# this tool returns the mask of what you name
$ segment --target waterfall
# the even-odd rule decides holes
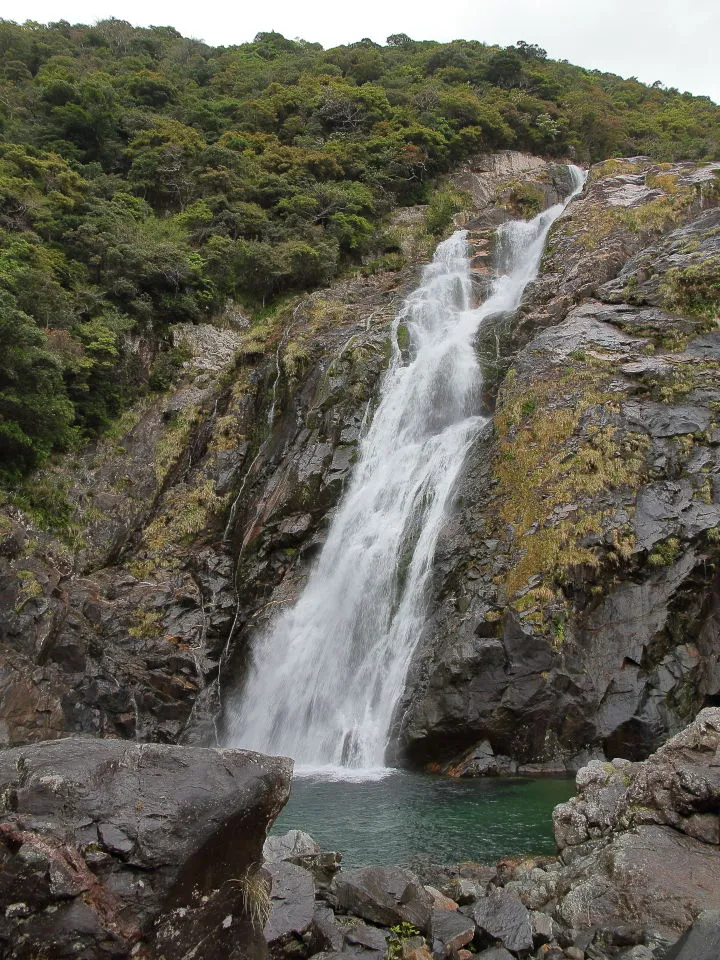
[[[486,419],[478,414],[481,376],[474,348],[475,336],[485,317],[516,310],[526,285],[536,276],[548,231],[566,204],[558,204],[529,221],[513,221],[500,228],[498,268],[488,299],[476,309],[471,306],[472,286],[464,231],[458,231],[438,246],[432,263],[425,268],[420,286],[408,297],[394,321],[392,358],[381,388],[379,404],[361,445],[353,478],[333,518],[324,547],[295,606],[283,612],[256,642],[246,683],[228,710],[228,744],[292,757],[300,767],[382,768],[393,711],[402,693],[410,660],[423,628],[434,552],[454,487],[469,448]],[[585,179],[580,168],[570,167],[576,195]],[[409,350],[398,347],[399,327],[406,329]]]

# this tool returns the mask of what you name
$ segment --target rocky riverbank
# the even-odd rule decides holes
[[[720,931],[720,708],[704,709],[694,722],[643,763],[593,761],[577,773],[577,797],[557,807],[553,815],[557,857],[509,858],[490,866],[469,863],[448,867],[428,867],[417,873],[402,867],[369,867],[348,871],[339,869],[339,855],[323,853],[309,836],[298,831],[267,840],[265,847],[266,868],[272,880],[272,909],[264,929],[272,957],[365,958],[415,960],[535,958],[545,960],[716,960]]]
[[[291,762],[241,751],[133,744],[110,740],[61,739],[0,752],[0,945],[8,959],[125,957],[208,960],[251,957],[386,960],[469,960],[475,954],[489,960],[533,957],[539,960],[713,960],[720,922],[720,708],[710,708],[643,763],[593,761],[577,774],[577,796],[556,808],[553,817],[558,856],[508,858],[491,865],[428,866],[415,872],[403,867],[370,867],[344,871],[339,853],[325,852],[304,832],[264,838],[290,793]]]

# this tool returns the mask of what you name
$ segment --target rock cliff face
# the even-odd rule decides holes
[[[241,678],[252,637],[274,612],[297,595],[354,459],[359,433],[371,410],[388,356],[390,322],[436,242],[425,232],[423,207],[398,210],[393,225],[406,262],[401,269],[362,274],[292,303],[254,325],[241,311],[229,310],[220,327],[178,325],[174,336],[189,355],[179,384],[163,396],[143,398],[105,438],[82,454],[49,467],[35,480],[36,502],[52,497],[55,530],[43,529],[41,512],[0,506],[0,742],[9,746],[72,734],[166,742],[215,743],[223,691]],[[458,185],[470,189],[474,206],[463,222],[473,227],[479,292],[489,272],[492,224],[508,218],[527,200],[518,185],[533,183],[532,204],[553,200],[566,191],[564,167],[509,153],[480,159],[458,172]]]
[[[539,279],[529,291],[514,327],[502,330],[509,348],[493,427],[479,438],[457,493],[457,505],[438,552],[434,610],[420,642],[396,725],[401,754],[414,763],[438,763],[456,774],[574,768],[592,753],[641,758],[720,692],[718,573],[720,522],[718,268],[720,217],[717,166],[654,166],[639,158],[593,167],[584,195],[572,202],[552,231]]]
[[[397,714],[395,754],[406,763],[438,765],[458,773],[575,767],[594,753],[643,757],[701,706],[720,696],[718,649],[720,498],[718,475],[717,303],[718,187],[715,167],[653,165],[639,158],[596,166],[586,189],[554,227],[542,269],[517,318],[498,317],[481,331],[477,347],[486,371],[486,407],[498,406],[493,425],[476,442],[438,551],[429,616]],[[393,223],[406,263],[400,270],[365,272],[291,303],[255,324],[230,310],[222,327],[176,328],[190,355],[179,384],[163,396],[143,399],[114,431],[91,449],[45,470],[36,482],[37,498],[62,494],[62,530],[44,531],[33,513],[8,504],[0,508],[0,741],[9,746],[72,734],[188,744],[216,743],[225,692],[241,680],[253,639],[274,613],[297,596],[353,464],[358,438],[372,408],[386,363],[391,320],[435,242],[424,232],[422,207],[399,210]],[[468,229],[478,298],[488,286],[496,226],[511,216],[530,215],[568,193],[566,168],[509,153],[479,159],[454,175],[472,202],[456,223]]]

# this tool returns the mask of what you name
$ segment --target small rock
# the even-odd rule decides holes
[[[570,960],[584,960],[585,956],[585,952],[579,948],[574,946],[570,946],[565,949],[565,956]]]
[[[296,857],[320,854],[321,850],[319,846],[310,835],[300,830],[290,830],[286,834],[278,836],[271,836],[266,839],[263,848],[263,857],[266,863],[276,862]]]
[[[444,895],[434,887],[429,885],[425,885],[425,890],[429,893],[433,900],[433,909],[440,910],[457,911],[459,904],[452,899]]]
[[[311,948],[312,954],[323,950],[337,952],[341,951],[344,943],[344,934],[338,923],[332,910],[326,906],[317,903],[313,916]]]
[[[475,924],[473,919],[465,916],[459,912],[445,909],[436,909],[432,911],[431,922],[431,934],[433,945],[433,952],[435,956],[449,956],[472,941],[475,933]]]
[[[5,915],[8,919],[27,916],[31,913],[29,906],[23,902],[18,902],[7,906],[5,910]]]
[[[626,951],[624,951],[618,956],[625,960],[657,960],[657,956],[653,950],[649,947],[644,945],[636,945]]]
[[[401,950],[403,960],[414,952],[426,946],[425,939],[421,936],[414,936],[402,941]]]
[[[421,937],[413,937],[408,941],[407,939],[403,945],[402,960],[433,960],[433,956],[424,940],[420,943],[416,943]]]
[[[503,947],[492,947],[475,955],[476,960],[516,960],[511,953]]]
[[[455,878],[448,886],[448,891],[451,897],[460,905],[467,905],[475,902],[484,894],[479,885],[465,878]]]
[[[98,825],[98,833],[103,847],[110,852],[123,856],[130,854],[134,848],[135,844],[133,840],[129,838],[125,832],[113,824],[109,823],[102,823]]]
[[[380,929],[362,924],[353,927],[345,933],[345,943],[351,948],[360,948],[362,956],[372,960],[376,956],[381,960],[385,958],[387,951],[387,934]]]
[[[538,911],[532,911],[530,914],[530,920],[532,932],[533,944],[536,947],[549,943],[554,938],[554,927],[552,918],[546,914]]]
[[[386,926],[409,922],[425,933],[429,927],[433,900],[412,871],[398,867],[366,867],[338,875],[333,882],[333,891],[340,909],[374,923]]]

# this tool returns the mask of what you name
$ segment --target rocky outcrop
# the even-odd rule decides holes
[[[31,958],[50,951],[54,957],[156,957],[154,942],[159,936],[166,957],[188,955],[188,936],[244,939],[250,953],[264,947],[259,925],[253,926],[253,899],[266,831],[288,799],[292,761],[247,752],[126,743],[115,740],[59,739],[0,752],[0,795],[3,801],[0,823],[0,905],[0,941],[6,958]]]
[[[490,958],[552,960],[693,960],[714,956],[720,906],[720,708],[704,708],[693,722],[643,762],[593,760],[576,774],[577,795],[554,810],[553,821],[558,856],[508,857],[493,866],[469,863],[452,866],[425,865],[417,873],[404,867],[371,866],[337,873],[331,885],[314,883],[310,871],[299,865],[304,858],[327,857],[309,836],[297,830],[266,841],[266,867],[273,875],[272,912],[264,930],[272,953],[279,957],[383,957],[387,955],[414,960],[469,960],[474,955]]]
[[[689,726],[667,742],[644,762],[594,760],[577,773],[577,796],[554,810],[553,822],[559,857],[506,858],[490,871],[485,882],[468,887],[462,912],[476,923],[474,946],[504,950],[508,955],[604,960],[619,957],[629,960],[653,960],[713,956],[720,899],[720,847],[718,834],[720,799],[720,708],[705,708]],[[447,895],[458,891],[471,865],[454,868],[429,868],[425,879],[432,879]]]
[[[556,879],[557,914],[568,926],[591,925],[609,931],[621,926],[644,924],[671,940],[685,930],[700,911],[720,908],[720,895],[717,884],[720,865],[720,708],[704,709],[692,725],[673,738],[641,765],[616,760],[611,764],[595,761],[577,773],[578,796],[554,810],[554,831],[564,866]]]
[[[515,325],[501,330],[508,351],[493,427],[479,436],[457,491],[457,505],[437,548],[434,604],[409,674],[406,698],[397,711],[398,755],[413,764],[433,764],[457,775],[574,770],[593,756],[645,757],[670,733],[679,730],[698,709],[720,697],[719,632],[720,544],[719,370],[720,336],[717,331],[718,165],[657,166],[639,158],[594,167],[584,194],[572,202],[552,230],[539,279],[529,289]]]
[[[190,355],[179,385],[164,395],[142,399],[108,436],[77,459],[51,467],[33,481],[35,491],[55,491],[70,519],[61,534],[40,530],[33,513],[11,506],[0,513],[0,736],[0,742],[9,746],[68,733],[167,742],[214,743],[220,707],[219,673],[235,643],[242,664],[246,621],[253,621],[290,568],[304,565],[298,549],[317,535],[327,511],[335,503],[352,462],[359,427],[386,360],[387,332],[398,287],[412,271],[347,281],[332,293],[302,298],[267,324],[222,329],[181,326],[175,333]]]

